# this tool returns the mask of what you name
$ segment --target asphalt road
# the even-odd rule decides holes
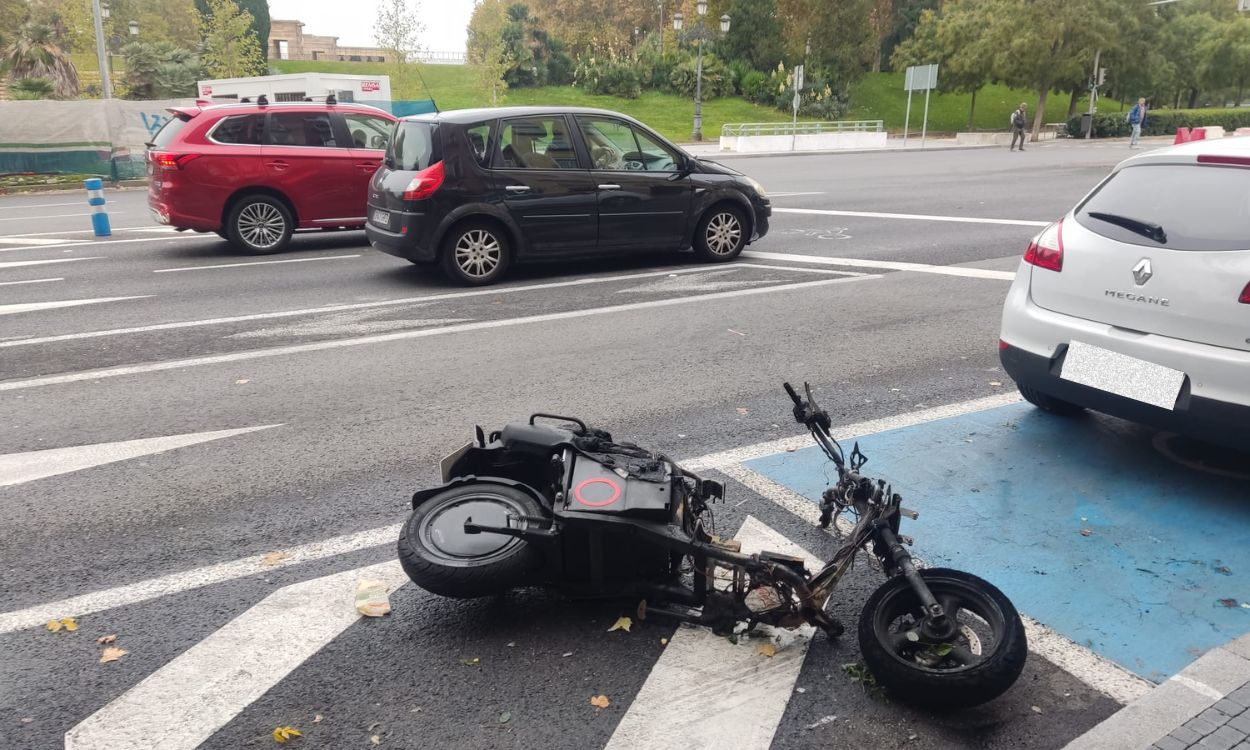
[[[535,411],[577,414],[621,437],[686,458],[793,435],[782,380],[812,380],[840,425],[1002,394],[1011,387],[996,363],[998,314],[1011,272],[1038,225],[1057,218],[1129,152],[1121,145],[1042,145],[1020,154],[988,150],[732,159],[774,194],[773,231],[736,264],[709,268],[681,255],[522,267],[496,288],[467,291],[369,248],[360,232],[300,234],[287,254],[263,258],[240,256],[216,236],[177,235],[149,224],[143,191],[109,192],[115,236],[93,241],[81,194],[48,194],[0,199],[0,505],[7,517],[0,548],[0,748],[61,748],[65,733],[284,586],[394,559],[391,541],[345,547],[342,554],[256,566],[243,575],[214,579],[213,566],[400,523],[412,491],[436,481],[438,459],[468,439],[475,423],[491,429]],[[206,748],[265,746],[275,725],[297,725],[305,747],[441,747],[592,748],[606,745],[660,658],[674,628],[651,620],[628,634],[605,632],[620,606],[571,602],[533,591],[490,601],[450,602],[406,586],[392,594],[393,615],[351,625],[204,734]],[[853,637],[831,643],[815,638],[771,741],[771,747],[1060,747],[1119,705],[1077,677],[1036,656],[1008,696],[975,711],[940,716],[901,706],[847,676],[840,666],[859,660]],[[717,520],[732,529],[751,516],[819,556],[833,540],[732,480],[729,502]],[[847,583],[837,611],[850,624],[878,580],[864,568]],[[50,602],[79,617],[77,633],[52,633],[28,620]],[[177,730],[81,747],[184,747]],[[690,688],[681,699],[693,716],[717,709],[718,696]],[[102,665],[97,637],[115,634],[128,655]],[[124,588],[163,576],[177,583],[135,600]],[[110,443],[83,453],[30,453]],[[126,442],[189,435],[181,444]],[[588,705],[596,693],[611,696],[608,710]]]

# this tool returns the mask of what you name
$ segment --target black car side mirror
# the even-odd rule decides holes
[[[670,180],[676,180],[684,178],[694,171],[693,166],[692,159],[684,156],[680,156],[676,164],[677,168],[675,172],[671,173],[669,177]]]

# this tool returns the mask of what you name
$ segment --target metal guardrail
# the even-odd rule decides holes
[[[880,132],[884,130],[884,120],[862,120],[858,121],[828,121],[785,123],[729,123],[722,125],[721,137],[810,135],[855,132]]]

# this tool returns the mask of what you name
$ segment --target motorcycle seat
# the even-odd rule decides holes
[[[504,426],[501,431],[500,438],[506,448],[539,453],[550,453],[553,449],[570,444],[574,436],[571,432],[546,425],[533,425],[521,423],[512,423]]]

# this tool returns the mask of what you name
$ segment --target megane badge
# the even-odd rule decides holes
[[[1136,284],[1141,286],[1148,282],[1153,275],[1152,265],[1149,258],[1143,258],[1133,267],[1132,271]]]

